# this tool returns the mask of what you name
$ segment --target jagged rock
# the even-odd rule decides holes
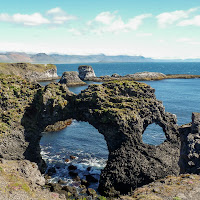
[[[78,173],[73,171],[69,171],[69,173],[68,173],[72,178],[76,178],[78,175]]]
[[[52,167],[48,169],[47,173],[50,177],[51,176],[56,173],[56,171],[55,167]]]
[[[98,85],[90,85],[87,89],[77,96],[75,106],[76,109],[74,117],[79,120],[87,121],[96,128],[103,134],[108,145],[109,155],[106,167],[102,171],[100,178],[99,189],[99,193],[106,195],[115,195],[120,193],[127,193],[139,186],[146,184],[170,174],[176,175],[179,174],[180,169],[178,164],[180,148],[180,141],[178,129],[175,116],[166,112],[161,102],[157,100],[154,94],[155,90],[149,86],[145,84],[132,81],[115,81]],[[148,125],[152,124],[155,123],[162,127],[167,139],[162,144],[155,146],[144,144],[142,140],[142,135]]]
[[[191,176],[190,174],[186,174],[182,175],[177,176],[179,177],[169,176],[164,179],[158,180],[154,182],[144,186],[136,189],[131,195],[132,196],[120,196],[120,200],[140,200],[142,199],[147,200],[151,199],[152,200],[167,200],[171,199],[178,200],[198,200],[199,198],[200,191],[199,186],[200,188],[200,183],[199,181],[200,177],[199,175],[195,175]]]
[[[84,179],[81,179],[81,185],[83,185],[87,187],[91,184],[86,180]]]
[[[39,142],[41,137],[41,133],[47,125],[52,124],[58,121],[63,121],[71,118],[83,121],[87,121],[96,128],[103,134],[108,146],[109,154],[107,165],[102,171],[100,178],[99,192],[105,195],[116,196],[120,193],[127,193],[137,187],[151,182],[157,179],[162,178],[170,174],[175,175],[179,174],[180,170],[179,163],[183,172],[189,170],[198,173],[199,137],[199,114],[194,114],[192,124],[180,128],[176,123],[176,117],[172,114],[166,112],[161,102],[157,100],[154,94],[155,90],[146,84],[132,81],[116,81],[105,83],[101,85],[90,85],[87,90],[82,91],[79,95],[75,95],[69,91],[65,84],[52,83],[44,87],[38,86],[20,78],[12,77],[3,77],[0,75],[1,96],[0,101],[1,112],[0,123],[0,128],[2,135],[0,139],[0,157],[10,159],[28,159],[37,163],[41,170],[43,162],[41,156]],[[151,123],[155,123],[162,127],[167,139],[161,144],[157,146],[144,144],[142,140],[142,134]],[[181,133],[181,157],[179,161],[180,151],[180,134]]]
[[[67,169],[72,170],[76,170],[77,168],[77,166],[71,165],[67,167],[69,168]]]
[[[59,121],[52,125],[48,125],[45,129],[44,132],[54,132],[59,131],[66,128],[67,126],[71,125],[72,121],[72,119],[68,119],[64,121]]]
[[[83,65],[81,67],[80,65],[78,69],[79,73],[79,76],[81,80],[90,80],[90,78],[92,78],[96,77],[96,76],[92,67],[91,66]]]
[[[200,174],[200,128],[200,113],[192,113],[192,123],[180,127],[181,139],[182,142],[181,147],[180,159],[181,173],[189,173]]]
[[[86,180],[90,183],[94,183],[98,182],[98,178],[97,180],[94,176],[90,175],[86,175]]]
[[[65,72],[63,73],[61,78],[59,82],[59,83],[64,84],[66,84],[68,86],[73,86],[82,85],[86,85],[86,83],[82,81],[79,77],[78,72],[72,71],[70,72]]]
[[[97,196],[97,194],[95,190],[91,188],[88,188],[87,193],[88,195],[93,197]]]

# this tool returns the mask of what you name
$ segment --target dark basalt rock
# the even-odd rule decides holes
[[[181,136],[181,146],[180,161],[181,173],[187,173],[200,174],[200,158],[199,160],[200,154],[200,113],[192,113],[192,123],[185,125],[181,126],[179,132],[180,130]]]
[[[67,167],[69,168],[67,169],[72,170],[76,170],[77,168],[77,166],[71,165]]]
[[[127,193],[138,187],[169,175],[179,175],[181,165],[181,172],[189,172],[198,173],[199,163],[198,157],[199,153],[199,133],[200,121],[199,114],[193,114],[193,120],[191,124],[181,127],[177,127],[175,115],[166,112],[161,102],[157,100],[154,94],[155,90],[146,84],[132,81],[114,81],[98,85],[91,85],[85,90],[78,95],[71,93],[68,89],[65,84],[52,83],[44,87],[29,83],[21,79],[19,80],[9,76],[8,80],[4,78],[0,79],[0,85],[2,90],[0,102],[0,106],[2,110],[0,121],[0,129],[3,133],[0,142],[0,157],[7,159],[27,159],[37,163],[41,170],[44,163],[41,158],[39,142],[41,137],[41,132],[49,125],[54,124],[58,121],[63,121],[71,118],[88,122],[96,128],[103,134],[108,146],[109,155],[106,167],[102,171],[99,184],[99,192],[104,195],[111,196],[116,196],[120,193]],[[155,146],[144,144],[142,140],[142,134],[151,123],[155,123],[162,127],[166,137],[166,139],[161,145]],[[76,176],[79,174],[72,174]]]
[[[154,92],[155,90],[146,84],[130,81],[120,82],[116,81],[102,84],[103,85],[91,85],[76,98],[75,102],[76,114],[75,118],[79,120],[87,121],[99,130],[104,136],[108,146],[109,154],[107,165],[102,171],[100,179],[99,190],[100,194],[114,196],[120,193],[127,193],[137,187],[151,182],[159,178],[165,177],[170,174],[178,175],[180,170],[178,163],[179,159],[180,145],[180,141],[178,129],[175,116],[169,113],[165,112],[164,108],[161,102],[156,99]],[[167,139],[165,142],[158,146],[153,146],[142,143],[142,135],[148,125],[154,123],[156,123],[162,127]]]
[[[94,176],[90,175],[86,175],[86,180],[90,183],[94,183],[98,182],[98,178],[97,180]]]
[[[95,78],[96,76],[92,67],[91,66],[83,65],[81,67],[80,65],[78,69],[79,73],[79,76],[81,80],[90,80],[91,78]]]
[[[79,77],[78,72],[72,71],[70,72],[65,72],[63,73],[61,78],[59,82],[59,83],[64,84],[66,84],[68,86],[73,86],[82,85],[86,85],[86,83],[82,81]]]

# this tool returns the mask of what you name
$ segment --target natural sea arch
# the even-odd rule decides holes
[[[98,189],[100,194],[108,196],[116,196],[120,194],[125,194],[138,187],[170,174],[173,175],[179,175],[180,169],[178,164],[180,151],[180,141],[178,129],[176,122],[176,117],[170,113],[166,112],[161,102],[157,100],[154,94],[155,90],[146,84],[132,81],[114,81],[98,85],[91,85],[86,89],[77,95],[72,94],[63,86],[57,83],[46,86],[44,91],[38,91],[32,106],[27,112],[26,119],[31,116],[30,123],[24,123],[26,131],[29,131],[31,122],[35,116],[36,120],[36,126],[40,125],[41,132],[48,124],[52,124],[57,121],[64,120],[71,118],[81,121],[87,122],[97,129],[104,137],[107,144],[109,153],[106,167],[102,171]],[[144,144],[142,140],[142,135],[147,127],[154,123],[158,124],[164,131],[166,139],[162,144],[156,146]],[[30,142],[26,152],[26,158],[33,161],[37,161],[39,157],[34,148],[36,143],[39,143],[38,137],[34,140],[35,135],[27,134],[26,141]],[[40,153],[39,146],[37,152]]]

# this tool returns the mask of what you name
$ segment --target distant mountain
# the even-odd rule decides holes
[[[70,55],[50,54],[48,55],[44,53],[32,54],[20,53],[14,52],[10,52],[8,53],[0,53],[0,62],[22,62],[37,63],[44,64],[49,63],[56,64],[75,63],[85,63],[104,62],[153,62],[154,60],[150,58],[146,58],[141,56],[129,56],[125,55],[111,56],[107,56],[103,54],[93,55]]]
[[[15,52],[9,52],[5,53],[0,53],[0,62],[7,63],[26,62],[30,63],[47,64],[55,64],[76,63],[93,63],[100,62],[104,63],[111,62],[200,62],[200,59],[184,59],[186,60],[178,59],[156,59],[148,58],[141,56],[129,56],[125,55],[109,56],[103,54],[91,55],[70,55],[50,54],[41,53],[35,54],[31,54]]]

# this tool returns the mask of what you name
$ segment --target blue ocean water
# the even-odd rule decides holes
[[[72,179],[68,174],[68,170],[67,168],[71,163],[78,167],[77,171],[80,177],[84,179],[86,174],[90,173],[99,178],[100,171],[106,164],[108,153],[107,147],[104,138],[96,129],[86,122],[78,122],[74,119],[71,125],[62,131],[51,133],[44,133],[40,143],[42,150],[42,155],[49,166],[60,166],[56,168],[57,174],[53,177],[52,181],[55,181],[60,178],[66,180],[70,184],[75,184]],[[189,123],[191,120],[191,116],[192,112],[200,112],[200,79],[165,79],[167,80],[153,81],[144,81],[156,90],[155,92],[157,99],[162,101],[166,111],[177,115],[178,125]],[[200,74],[200,63],[93,63],[91,64],[97,76],[108,75],[115,73],[122,75],[130,74],[143,71],[160,72],[167,74]],[[153,124],[147,128],[144,134],[143,141],[148,144],[155,145],[162,143],[165,139],[162,129],[158,126]],[[58,74],[61,76],[64,71],[77,71],[79,64],[57,64]],[[73,92],[78,94],[88,86],[81,86],[79,87],[74,87],[68,88]],[[71,155],[76,156],[76,159],[66,163],[65,160]],[[88,172],[86,168],[90,166],[92,170]],[[97,185],[92,186],[96,189]]]

